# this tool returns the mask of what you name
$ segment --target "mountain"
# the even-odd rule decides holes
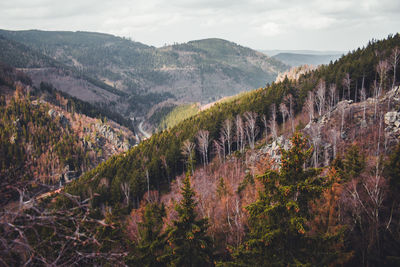
[[[271,57],[281,53],[301,54],[310,55],[342,55],[347,53],[347,51],[326,50],[325,50],[257,50]]]
[[[331,55],[333,54],[321,55],[304,54],[290,53],[280,53],[278,54],[273,56],[272,58],[274,58],[290,66],[295,67],[303,65],[313,65],[315,66],[323,64],[328,64],[332,61],[333,62],[341,57],[341,54],[337,54]]]
[[[208,103],[217,100],[222,97],[236,94],[243,91],[261,87],[275,79],[278,73],[289,69],[286,65],[261,53],[221,39],[207,39],[157,48],[107,34],[84,32],[11,31],[0,30],[0,34],[5,38],[22,44],[44,55],[99,81],[118,91],[122,91],[131,97],[121,97],[119,103],[125,114],[132,112],[143,116],[153,105],[166,100],[172,99],[182,102],[195,102]],[[153,100],[157,102],[147,100],[147,106],[138,107],[140,97]],[[43,69],[37,74],[44,78]],[[26,64],[18,67],[30,67]],[[79,88],[84,96],[84,89]]]

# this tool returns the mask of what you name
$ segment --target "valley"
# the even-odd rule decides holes
[[[0,262],[10,266],[250,266],[397,266],[400,261],[400,177],[400,79],[397,67],[400,59],[400,34],[395,34],[381,40],[374,39],[363,47],[343,55],[329,54],[323,55],[281,54],[271,57],[234,43],[214,38],[164,46],[158,48],[107,34],[89,32],[21,31],[0,30],[0,167]],[[305,61],[327,63],[316,66],[303,65]]]

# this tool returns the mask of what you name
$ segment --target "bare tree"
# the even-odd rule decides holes
[[[342,102],[339,108],[341,115],[341,126],[340,130],[341,134],[343,133],[344,123],[346,112],[346,107],[345,103]]]
[[[317,168],[319,164],[319,147],[321,143],[320,126],[321,128],[320,124],[313,124],[310,129],[311,129],[311,139],[313,146],[313,157],[314,167]]]
[[[244,113],[244,116],[246,120],[246,125],[245,123],[246,129],[246,134],[248,138],[249,144],[251,149],[254,149],[255,141],[255,139],[258,134],[259,129],[256,123],[256,122],[258,115],[254,112],[250,112],[248,111]]]
[[[345,88],[347,89],[348,93],[348,98],[350,101],[350,93],[351,87],[350,89],[351,83],[351,81],[349,73],[346,73],[345,76],[342,81],[343,89],[343,99],[345,99],[344,94],[345,96]]]
[[[225,142],[226,144],[226,139],[225,135],[221,135],[219,140],[220,140],[219,144],[220,144],[223,154],[223,159],[225,159],[226,153]]]
[[[124,258],[128,253],[124,251],[100,252],[103,244],[102,237],[98,230],[102,228],[108,231],[115,228],[112,224],[108,224],[105,220],[100,220],[92,217],[91,204],[93,194],[88,198],[83,200],[78,196],[71,195],[61,191],[59,192],[67,203],[66,207],[49,208],[38,200],[40,196],[33,197],[29,200],[30,204],[22,209],[12,210],[2,209],[0,212],[0,265],[5,266],[82,266],[93,265],[95,259],[101,266],[101,262],[117,266],[124,266]],[[52,194],[47,193],[47,197],[52,197]]]
[[[194,169],[193,162],[193,153],[195,148],[195,144],[188,140],[185,140],[183,143],[181,150],[182,154],[187,157],[187,160],[188,168],[191,169],[193,176],[193,167]]]
[[[316,94],[318,101],[317,100],[318,114],[320,116],[322,116],[324,112],[325,106],[326,88],[325,81],[323,80],[321,80],[318,85],[317,94]]]
[[[283,101],[279,106],[279,111],[281,112],[282,116],[283,123],[282,126],[284,132],[285,129],[285,120],[288,115],[289,115],[289,111],[285,103]]]
[[[309,115],[309,122],[311,123],[314,118],[314,108],[315,96],[313,92],[314,91],[310,91],[309,90],[307,99],[305,103],[305,108],[307,112]]]
[[[228,153],[230,156],[231,152],[231,148],[233,132],[233,124],[231,119],[229,118],[225,120],[222,126],[221,133],[221,134],[225,136],[225,139],[227,143],[228,147]]]
[[[199,150],[203,157],[203,161],[204,167],[208,164],[208,154],[209,136],[209,131],[205,130],[201,130],[197,133],[196,137],[198,144]]]
[[[223,152],[224,154],[226,153],[222,151],[224,150],[224,149],[220,142],[217,140],[213,140],[213,147],[215,152],[218,156],[220,163],[222,163],[222,159],[226,157],[224,156],[226,155],[222,155]]]
[[[378,97],[380,96],[384,89],[384,81],[385,83],[387,73],[389,69],[389,63],[385,60],[380,60],[376,68],[377,71],[380,78],[380,80],[378,92]]]
[[[393,77],[392,88],[394,88],[396,81],[396,71],[398,63],[400,59],[400,51],[398,47],[396,46],[393,50],[393,51],[390,58],[391,62],[390,65],[392,66],[393,70]]]
[[[274,139],[278,138],[277,137],[277,133],[276,120],[276,106],[274,102],[271,107],[271,117],[268,124],[269,124],[269,127]]]
[[[335,102],[336,98],[336,84],[330,84],[329,89],[329,117],[332,110],[336,104]]]
[[[366,91],[364,87],[362,87],[360,93],[361,100],[363,103],[363,121],[367,120],[366,119]]]
[[[130,194],[130,185],[129,181],[124,181],[120,184],[122,192],[125,198],[125,202],[126,206],[129,206]]]
[[[336,129],[331,129],[329,133],[329,138],[333,148],[333,158],[335,158],[337,154],[337,141],[339,133],[338,132]]]
[[[268,142],[268,121],[265,114],[262,117],[263,127],[264,125],[265,139],[267,145]]]
[[[244,132],[244,124],[241,116],[238,114],[236,117],[236,133],[237,149],[241,151],[243,151],[244,147],[244,137],[245,133]]]
[[[374,120],[376,120],[377,108],[378,99],[379,95],[379,88],[377,84],[377,81],[375,80],[373,85],[374,93]]]
[[[291,121],[292,133],[296,132],[295,131],[294,122],[294,118],[293,101],[293,97],[290,93],[287,97],[287,98],[289,102],[289,116]]]

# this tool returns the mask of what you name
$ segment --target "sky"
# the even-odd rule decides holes
[[[307,50],[325,50],[348,51],[366,45],[369,40],[385,38],[389,34],[400,32],[400,0],[248,0],[244,1],[236,0],[103,0],[1,0],[0,5],[0,28],[10,30],[38,29],[43,30],[90,31],[108,33],[158,47],[168,44],[178,43],[207,38],[222,38],[254,49]]]

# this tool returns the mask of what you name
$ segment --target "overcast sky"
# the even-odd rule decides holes
[[[0,0],[0,28],[12,30],[37,29],[46,30],[78,30],[102,32],[128,37],[149,45],[159,46],[176,42],[180,43],[200,39],[214,37],[226,39],[256,49],[302,49],[347,51],[364,45],[372,38],[381,39],[392,33],[400,32],[400,0],[250,0],[243,1],[235,0],[100,0]]]

